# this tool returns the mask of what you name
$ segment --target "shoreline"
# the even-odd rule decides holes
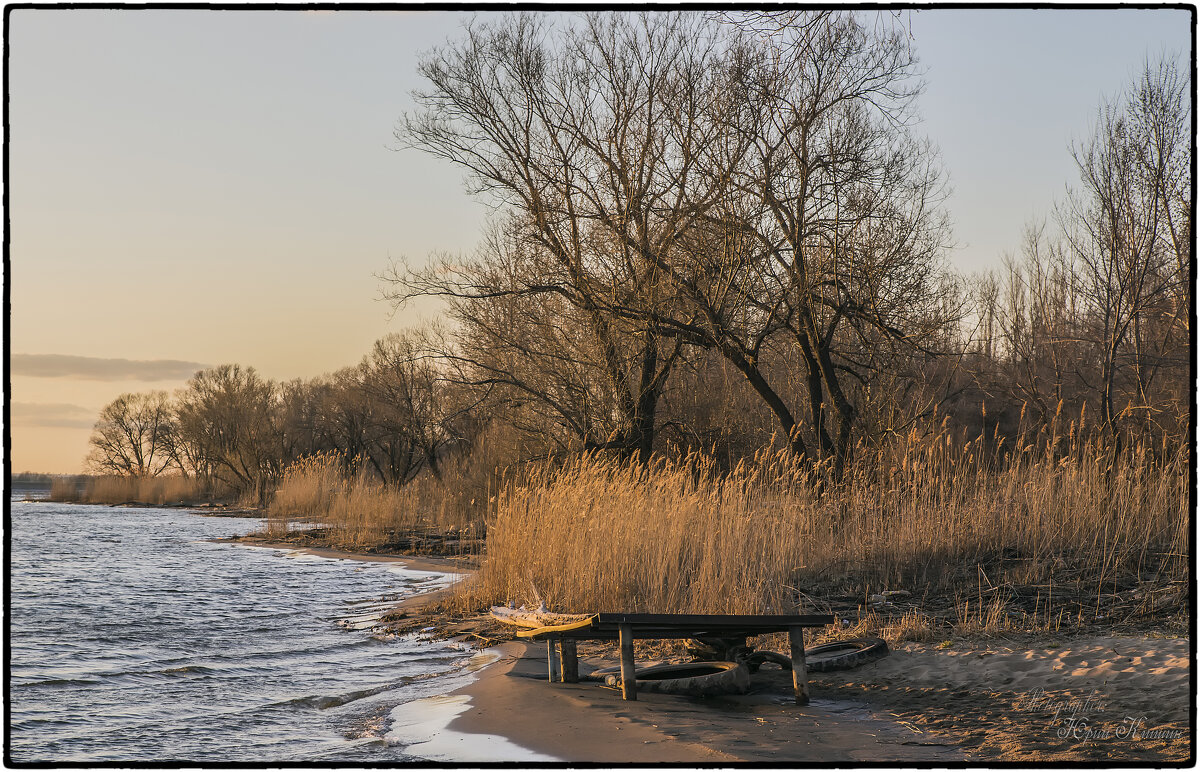
[[[483,649],[497,658],[473,671],[471,680],[430,703],[438,717],[419,723],[429,749],[437,749],[441,761],[452,760],[455,747],[475,759],[490,742],[507,759],[563,763],[634,764],[674,763],[695,765],[817,763],[850,765],[892,762],[903,766],[1057,762],[1180,765],[1193,759],[1190,730],[1190,640],[1184,637],[1043,635],[1008,639],[971,639],[940,643],[901,643],[886,658],[851,670],[810,674],[811,704],[795,706],[789,673],[766,666],[753,676],[750,694],[701,699],[641,692],[636,701],[622,701],[619,691],[586,681],[575,684],[547,683],[544,645],[507,640]],[[446,587],[402,599],[388,616],[407,630],[437,626],[444,636],[469,643],[472,634],[489,644],[497,641],[472,631],[479,624],[433,607],[452,590]],[[407,555],[371,555],[257,539],[221,540],[336,559],[399,563],[413,570],[466,575],[474,570],[450,558]],[[581,672],[618,663],[613,646],[580,644]]]
[[[905,727],[885,719],[856,701],[828,699],[817,693],[808,706],[795,706],[789,672],[763,678],[769,685],[745,695],[698,698],[643,692],[636,701],[623,701],[619,690],[584,681],[576,684],[547,683],[544,646],[513,641],[498,648],[500,659],[482,670],[474,681],[452,693],[469,698],[467,709],[449,723],[449,729],[465,733],[502,736],[522,747],[557,758],[561,763],[722,765],[746,763],[838,763],[851,765],[884,762],[907,766],[964,763],[968,757],[946,743],[929,742]]]
[[[393,562],[405,564],[413,570],[445,573],[468,574],[473,573],[474,569],[455,559],[433,555],[377,554],[361,553],[331,548],[303,545],[285,541],[278,541],[257,537],[242,536],[217,539],[213,541],[256,547],[288,550],[327,558],[368,562]],[[411,597],[418,598],[426,598],[428,593]]]
[[[504,737],[527,749],[571,763],[677,763],[702,765],[750,763],[895,764],[902,766],[1059,762],[1164,766],[1191,764],[1195,757],[1190,732],[1190,640],[1184,639],[1094,637],[1041,642],[964,641],[945,648],[933,644],[901,643],[884,659],[845,671],[810,674],[811,703],[804,707],[793,704],[790,673],[765,666],[751,678],[751,693],[701,699],[640,692],[636,701],[622,701],[619,690],[584,681],[576,684],[547,683],[545,646],[513,641],[496,648],[499,658],[453,694],[468,697],[469,705],[447,725],[453,731]],[[581,672],[618,663],[614,652],[597,646],[587,653],[581,644]]]

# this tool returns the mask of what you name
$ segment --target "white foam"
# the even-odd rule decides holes
[[[406,753],[432,761],[461,763],[483,762],[562,761],[556,758],[527,749],[500,735],[469,733],[452,730],[447,727],[453,720],[470,708],[470,697],[466,695],[440,695],[411,701],[397,706],[391,712],[392,725],[385,737],[388,741],[404,745]],[[473,656],[465,669],[470,673],[496,661],[499,654],[489,651]],[[455,677],[442,682],[452,691],[466,684]]]

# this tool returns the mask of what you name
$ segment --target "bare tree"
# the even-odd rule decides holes
[[[1100,364],[1099,378],[1093,385],[1099,396],[1101,420],[1111,433],[1117,433],[1118,399],[1126,396],[1131,408],[1153,411],[1157,408],[1151,390],[1160,371],[1165,365],[1183,366],[1192,270],[1188,247],[1191,233],[1189,103],[1186,97],[1187,82],[1170,62],[1147,67],[1124,96],[1102,105],[1091,137],[1071,148],[1080,176],[1080,184],[1059,210],[1059,219],[1080,272],[1088,309],[1094,321],[1090,335]],[[1122,372],[1129,370],[1132,388],[1122,395]]]
[[[957,306],[945,302],[949,284],[939,258],[949,232],[940,205],[944,192],[935,150],[910,132],[911,106],[921,87],[907,38],[895,28],[870,27],[856,13],[815,14],[799,14],[765,35],[761,25],[752,28],[756,56],[743,75],[748,103],[753,106],[752,148],[745,163],[735,168],[734,184],[760,206],[749,218],[765,258],[754,262],[762,329],[777,325],[793,337],[807,366],[810,419],[821,454],[835,458],[835,476],[840,476],[851,447],[857,411],[846,379],[865,385],[880,347],[917,348],[933,355],[932,345],[958,316]]]
[[[653,447],[656,405],[676,350],[664,351],[664,336],[679,337],[678,330],[665,331],[648,309],[669,306],[674,286],[662,276],[662,266],[678,239],[719,200],[721,175],[712,171],[728,153],[728,133],[715,109],[730,94],[728,68],[716,65],[721,54],[714,31],[697,14],[591,14],[563,26],[551,47],[547,17],[522,14],[468,28],[466,39],[439,49],[420,65],[432,88],[414,95],[424,111],[406,118],[396,135],[407,143],[459,164],[470,173],[475,191],[489,194],[518,215],[507,224],[554,265],[550,281],[507,287],[459,287],[463,297],[495,297],[499,294],[555,295],[572,305],[587,325],[621,416],[616,442],[645,456]],[[400,302],[431,283],[396,275],[406,288],[393,295]]]
[[[571,281],[559,262],[509,221],[508,227],[493,226],[475,260],[439,260],[421,273],[410,272],[405,280],[408,291],[450,296],[448,315],[454,326],[453,340],[437,348],[438,355],[447,365],[447,375],[517,423],[527,435],[541,438],[545,450],[613,448],[648,453],[654,436],[658,400],[682,344],[650,337],[645,324],[610,316],[600,328],[593,324],[594,314],[574,303]]]
[[[174,412],[169,395],[161,390],[147,393],[130,393],[120,395],[102,410],[89,442],[92,448],[85,463],[94,471],[129,476],[145,477],[158,475],[178,464],[174,452],[174,440],[177,429]]]
[[[1070,414],[1077,414],[1081,404],[1082,383],[1090,367],[1083,337],[1084,324],[1080,283],[1071,256],[1060,241],[1047,236],[1045,222],[1026,226],[1019,258],[1006,257],[1004,275],[985,284],[992,303],[982,313],[994,326],[994,357],[1004,361],[984,384],[989,392],[1029,409],[1028,413],[1036,423],[1046,426],[1065,409]]]
[[[735,366],[776,417],[792,449],[803,456],[808,448],[782,384],[772,382],[763,359],[796,345],[805,361],[812,433],[822,453],[845,465],[854,424],[853,396],[842,380],[847,371],[865,383],[880,343],[895,347],[919,345],[942,327],[938,256],[944,229],[937,203],[940,179],[931,149],[913,138],[903,125],[912,60],[900,35],[868,31],[852,13],[791,16],[779,36],[740,35],[693,14],[596,14],[562,30],[552,48],[545,20],[527,14],[468,29],[466,40],[435,52],[421,67],[433,88],[416,95],[425,112],[407,118],[398,137],[469,169],[478,192],[487,192],[514,212],[518,238],[544,252],[548,270],[505,288],[463,285],[452,291],[430,275],[394,275],[404,287],[396,299],[433,291],[467,297],[554,295],[576,308],[590,329],[632,445],[644,453],[651,447],[655,408],[671,364],[686,346],[715,348]],[[831,404],[838,422],[832,437],[825,418]]]
[[[202,458],[213,476],[238,490],[255,492],[261,499],[267,495],[289,460],[285,455],[278,387],[274,382],[261,378],[253,368],[243,368],[238,365],[223,365],[197,372],[181,395],[179,409],[179,433],[182,441],[191,445],[193,455]]]
[[[361,388],[369,403],[366,427],[369,433],[367,456],[385,481],[401,484],[408,482],[423,467],[440,479],[440,463],[445,454],[467,442],[467,414],[473,406],[471,402],[458,399],[427,339],[431,331],[410,330],[403,333],[393,334],[378,340],[360,366]]]

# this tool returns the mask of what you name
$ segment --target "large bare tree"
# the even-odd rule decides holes
[[[809,450],[784,384],[773,380],[764,359],[799,346],[806,368],[812,435],[821,454],[835,459],[839,475],[849,451],[856,416],[846,371],[866,385],[883,347],[921,347],[946,324],[937,256],[944,240],[935,155],[905,127],[912,59],[901,35],[870,30],[854,14],[790,14],[769,34],[718,23],[698,14],[591,14],[554,28],[543,16],[520,15],[468,28],[466,39],[438,49],[421,64],[431,88],[416,95],[424,110],[405,119],[398,137],[468,169],[477,192],[490,194],[511,213],[515,235],[544,254],[546,271],[522,275],[517,286],[439,282],[445,267],[395,277],[403,287],[393,297],[435,292],[467,297],[551,295],[579,310],[628,429],[625,442],[645,454],[652,446],[655,408],[670,365],[685,345],[716,349],[742,374],[775,416],[792,449],[803,456]],[[826,417],[831,408],[838,421],[831,436]]]
[[[396,135],[405,142],[452,161],[468,171],[475,191],[489,194],[516,215],[505,224],[553,267],[545,277],[511,286],[459,286],[460,297],[553,295],[577,310],[597,353],[620,419],[613,441],[646,456],[653,447],[656,404],[680,343],[678,330],[664,330],[652,311],[670,308],[675,286],[661,271],[676,243],[721,198],[721,175],[713,172],[729,156],[727,119],[736,113],[719,109],[732,92],[717,35],[699,14],[608,14],[573,17],[555,30],[546,15],[519,14],[467,28],[465,39],[439,48],[420,64],[431,88],[415,95],[423,110],[406,118]],[[406,287],[394,295],[399,301],[432,286],[425,277],[399,276]]]
[[[762,14],[745,34],[758,41],[754,63],[746,72],[747,99],[754,106],[753,149],[733,180],[742,191],[762,204],[749,220],[770,259],[757,263],[764,298],[772,298],[769,310],[794,339],[806,362],[810,419],[822,455],[835,458],[835,475],[840,475],[852,445],[857,410],[847,380],[866,386],[870,372],[877,371],[881,348],[917,348],[930,352],[958,311],[944,300],[954,291],[939,260],[949,234],[941,204],[944,188],[935,150],[911,131],[912,105],[922,86],[908,38],[895,26],[872,24],[856,13],[795,13],[778,14],[776,29],[764,31]]]

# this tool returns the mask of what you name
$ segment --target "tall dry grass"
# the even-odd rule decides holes
[[[786,455],[764,455],[721,478],[704,458],[639,466],[587,456],[504,487],[489,518],[486,560],[474,581],[462,584],[458,600],[465,606],[540,601],[564,612],[627,611],[718,613],[790,613],[800,597],[906,588],[918,596],[933,594],[962,599],[984,590],[1013,584],[1035,593],[1047,621],[1066,593],[1098,593],[1145,580],[1187,579],[1189,452],[1135,445],[1116,459],[1102,443],[1081,441],[1073,426],[1063,437],[1053,432],[1027,439],[1014,448],[988,448],[979,440],[964,442],[943,431],[897,438],[871,453],[860,447],[844,482],[814,493],[826,470],[801,467]]]
[[[79,502],[83,494],[83,489],[76,477],[58,476],[52,479],[49,496],[50,501],[72,503]]]
[[[291,466],[285,473],[268,509],[268,535],[282,536],[297,528],[321,527],[328,546],[351,550],[388,548],[413,535],[459,533],[470,539],[476,532],[481,536],[484,513],[494,484],[492,470],[464,459],[455,459],[444,464],[438,477],[427,473],[400,487],[388,486],[365,476],[346,477],[341,460],[335,455],[320,455],[305,459]]]
[[[89,478],[84,484],[82,493],[75,492],[76,499],[58,498],[52,488],[51,498],[55,500],[78,500],[86,503],[105,504],[139,503],[159,506],[195,503],[212,497],[214,493],[212,487],[195,478],[178,476],[142,477],[130,477],[107,475]],[[69,491],[63,490],[62,495],[68,495]]]

